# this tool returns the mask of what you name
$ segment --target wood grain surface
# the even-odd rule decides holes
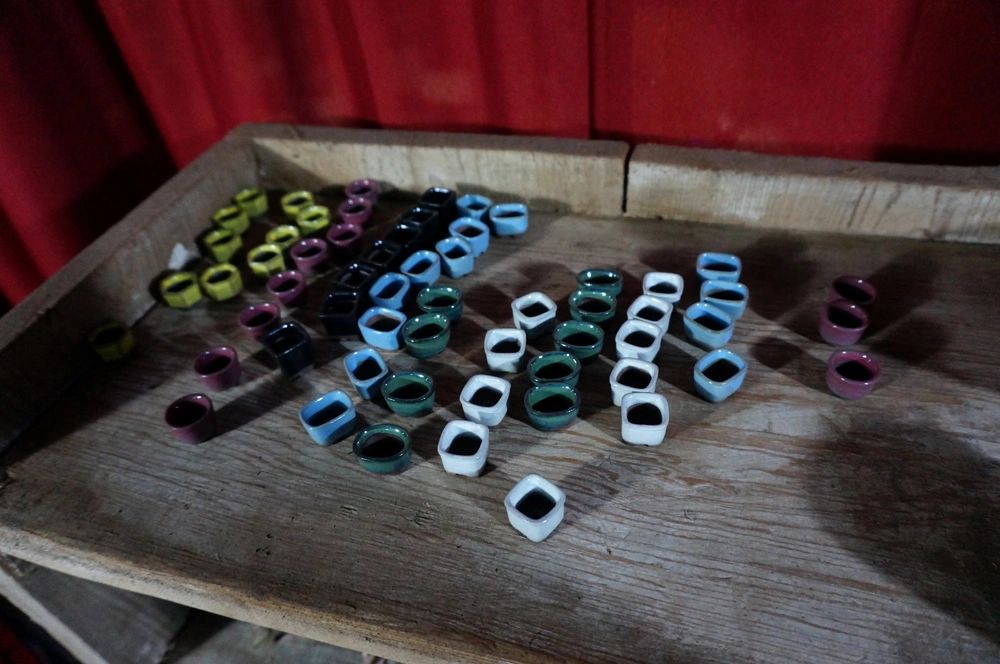
[[[437,380],[437,409],[423,419],[398,418],[372,402],[357,403],[364,421],[395,421],[412,431],[414,464],[399,476],[374,476],[360,469],[346,440],[326,449],[309,442],[296,413],[307,400],[334,387],[349,389],[339,358],[359,342],[335,343],[322,337],[315,314],[328,277],[313,285],[308,306],[292,314],[315,332],[317,366],[296,380],[285,380],[235,325],[236,311],[260,294],[259,283],[239,301],[183,312],[157,307],[137,326],[138,350],[124,366],[101,366],[66,394],[6,458],[6,479],[0,491],[0,550],[63,571],[320,640],[405,661],[950,662],[1000,659],[1000,374],[994,342],[1000,332],[1000,312],[988,288],[1000,270],[997,247],[806,234],[649,220],[620,221],[537,213],[526,236],[495,240],[472,274],[459,282],[467,310],[444,354],[421,362],[401,353],[386,354],[393,369],[420,367]],[[529,427],[521,401],[527,377],[516,375],[508,418],[492,431],[488,472],[478,480],[446,475],[435,453],[443,423],[461,416],[458,394],[467,376],[486,371],[482,342],[486,328],[510,324],[510,299],[540,289],[557,299],[564,320],[577,269],[616,264],[627,274],[616,326],[648,270],[678,270],[688,277],[684,306],[696,300],[695,255],[710,248],[740,254],[752,300],[730,346],[751,364],[744,389],[722,404],[710,405],[693,395],[692,366],[702,352],[683,340],[678,316],[659,356],[660,390],[671,402],[669,437],[660,448],[629,447],[619,441],[619,411],[609,404],[613,344],[582,373],[582,416],[567,430],[546,434]],[[869,275],[880,290],[871,333],[862,343],[883,361],[884,384],[863,401],[845,402],[827,393],[823,365],[833,349],[818,341],[815,321],[829,282],[842,272]],[[213,394],[223,434],[197,447],[177,444],[162,426],[162,411],[175,397],[201,389],[190,367],[196,352],[218,342],[234,344],[243,359],[246,379],[234,390]],[[534,545],[509,527],[501,500],[517,480],[534,471],[567,492],[566,519],[547,541]]]
[[[258,157],[261,180],[271,186],[319,188],[333,182],[348,182],[361,176],[375,178],[387,189],[421,192],[431,186],[442,186],[461,191],[475,191],[489,196],[497,202],[524,201],[534,210],[563,211],[597,215],[619,215],[622,211],[628,144],[618,141],[577,140],[537,137],[369,130],[285,125],[249,125],[238,128],[234,134],[252,140]]]
[[[927,166],[779,156],[643,144],[635,147],[628,164],[627,215],[644,218],[657,216],[666,218],[751,226],[762,229],[794,229],[991,243],[1000,243],[1000,167]]]

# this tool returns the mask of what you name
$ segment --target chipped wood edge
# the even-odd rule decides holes
[[[1000,168],[909,165],[814,158],[769,156],[747,153],[643,144],[636,147],[628,165],[628,189],[626,195],[626,215],[632,217],[656,217],[769,228],[891,236],[982,243],[1000,243]]]

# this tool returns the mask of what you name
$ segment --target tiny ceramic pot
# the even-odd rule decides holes
[[[239,383],[241,374],[241,366],[236,350],[228,346],[218,346],[204,351],[197,356],[194,363],[194,370],[204,385],[210,389],[220,391],[234,386]]]
[[[626,315],[627,319],[635,319],[655,324],[665,335],[669,328],[674,305],[658,297],[647,295],[641,295],[634,300],[627,310]]]
[[[577,385],[582,367],[580,361],[574,356],[564,351],[550,351],[534,357],[528,364],[528,374],[530,382],[534,385],[563,384],[573,386]]]
[[[426,190],[421,196],[418,202],[418,206],[432,209],[438,211],[441,218],[442,222],[446,224],[457,218],[457,205],[456,207],[457,196],[454,191],[443,187],[433,187]]]
[[[713,252],[706,252],[699,255],[696,260],[696,272],[701,279],[705,281],[709,280],[739,282],[742,266],[740,258],[732,254]]]
[[[603,347],[604,339],[604,331],[596,324],[575,320],[559,323],[553,333],[555,349],[564,351],[573,355],[582,362],[586,362],[599,355]]]
[[[362,310],[363,297],[358,291],[336,287],[327,294],[322,305],[319,316],[321,321],[329,336],[336,337],[354,336],[358,334],[357,322]]]
[[[423,230],[419,226],[403,223],[397,223],[384,238],[387,243],[395,244],[400,246],[402,254],[407,256],[413,252],[423,248],[428,245],[428,238]]]
[[[435,249],[440,256],[445,274],[453,278],[460,278],[472,272],[474,268],[475,258],[471,244],[464,238],[450,236],[436,243]]]
[[[335,287],[357,291],[362,295],[362,300],[367,302],[368,293],[374,283],[382,273],[373,266],[356,262],[348,266],[335,276],[333,282]]]
[[[360,260],[376,268],[379,273],[396,270],[401,263],[405,255],[403,247],[397,244],[387,242],[383,240],[376,240],[368,250],[361,255]]]
[[[210,399],[205,394],[188,394],[176,400],[168,406],[164,414],[164,419],[173,436],[182,442],[193,444],[205,441],[213,437],[216,433],[216,422],[214,408]]]
[[[378,394],[381,383],[389,372],[388,366],[376,349],[364,347],[347,355],[343,361],[345,371],[350,381],[363,399],[369,400]]]
[[[833,352],[827,364],[826,381],[828,386],[832,393],[839,397],[850,400],[859,399],[871,393],[881,376],[881,370],[880,365],[874,357],[867,353],[841,350]]]
[[[258,217],[266,213],[268,209],[268,199],[265,191],[257,187],[249,187],[240,190],[233,196],[233,202],[238,206],[250,217]]]
[[[439,255],[435,251],[421,250],[413,253],[403,261],[399,271],[409,279],[413,288],[417,289],[434,284],[441,276],[441,263]]]
[[[433,379],[425,373],[413,371],[391,373],[383,382],[380,389],[386,403],[392,411],[401,416],[414,417],[426,415],[432,411],[434,405],[435,389]]]
[[[303,406],[299,413],[299,418],[302,425],[311,438],[319,445],[326,446],[343,439],[353,432],[357,422],[357,413],[352,401],[344,391],[337,389],[325,394]]]
[[[225,301],[235,298],[241,293],[243,286],[242,278],[238,268],[229,263],[219,263],[204,270],[199,277],[199,281],[202,291],[213,300],[218,302]]]
[[[833,281],[828,296],[828,301],[842,299],[866,308],[873,304],[877,298],[877,292],[873,285],[863,278],[844,274]]]
[[[379,197],[379,186],[376,180],[370,179],[361,179],[350,182],[345,188],[344,192],[347,198],[363,199],[369,202],[373,206],[377,205]]]
[[[533,386],[526,391],[524,397],[524,406],[531,424],[537,429],[544,431],[552,431],[569,426],[579,413],[580,403],[580,397],[576,387],[563,383],[549,383]]]
[[[462,293],[459,289],[451,286],[428,286],[419,291],[416,298],[416,303],[419,308],[426,313],[437,313],[445,315],[452,324],[459,322],[464,310],[464,301]]]
[[[440,231],[442,223],[439,210],[418,205],[405,212],[400,218],[399,223],[418,227],[422,229],[426,238],[434,238],[440,235]]]
[[[484,348],[488,366],[492,371],[510,373],[519,372],[523,368],[526,348],[526,336],[523,330],[512,328],[497,328],[487,331],[484,341]]]
[[[408,466],[411,456],[411,444],[408,432],[401,427],[391,424],[384,423],[368,426],[358,433],[353,444],[353,452],[363,469],[378,474],[392,474],[401,472]]]
[[[229,230],[238,235],[242,235],[248,230],[250,223],[247,213],[238,206],[234,205],[230,205],[217,210],[212,216],[213,223],[219,228]]]
[[[322,205],[310,205],[299,212],[295,220],[303,236],[310,236],[321,232],[328,228],[331,224],[331,217],[329,208]]]
[[[554,301],[542,292],[533,292],[514,299],[511,304],[515,327],[524,330],[528,339],[534,339],[554,329],[556,322],[557,307]]]
[[[464,217],[469,217],[475,219],[482,219],[486,214],[489,208],[493,205],[493,201],[487,197],[477,194],[465,194],[457,199],[456,204],[459,216]]]
[[[617,359],[639,359],[651,363],[659,352],[663,334],[659,327],[651,323],[636,319],[629,319],[619,329],[615,337]]]
[[[468,241],[472,248],[474,256],[478,257],[487,251],[489,247],[490,232],[488,226],[484,223],[476,219],[469,217],[461,217],[449,225],[448,229],[451,236],[463,238]]]
[[[489,448],[489,430],[485,425],[465,420],[453,420],[446,424],[439,439],[438,450],[444,470],[449,473],[471,477],[476,477],[481,474],[487,460]]]
[[[612,369],[609,379],[612,395],[612,401],[614,406],[621,406],[623,397],[627,394],[633,392],[655,392],[658,378],[658,366],[654,363],[632,358],[626,358],[618,361]]]
[[[642,282],[644,294],[649,296],[656,297],[672,304],[676,304],[682,297],[684,289],[684,280],[682,276],[676,273],[662,272],[651,272],[645,274]]]
[[[577,282],[581,290],[594,290],[601,291],[613,297],[617,298],[623,290],[623,276],[619,271],[608,268],[593,268],[581,271],[577,275]]]
[[[401,310],[405,302],[410,289],[410,283],[407,277],[397,272],[389,272],[384,274],[376,280],[369,291],[370,300],[374,305],[390,309]]]
[[[273,228],[267,231],[265,235],[265,242],[275,244],[283,250],[290,248],[294,243],[300,239],[300,233],[299,228],[293,225],[285,224]]]
[[[202,293],[195,275],[190,272],[176,272],[163,278],[159,284],[160,294],[167,305],[173,308],[186,309],[191,307],[202,299]]]
[[[617,301],[615,297],[601,291],[587,289],[575,290],[569,297],[568,301],[571,317],[575,320],[601,325],[610,321],[616,313]]]
[[[357,321],[357,325],[362,337],[367,344],[383,350],[395,351],[400,349],[400,332],[407,318],[404,314],[398,311],[381,307],[371,307],[365,311]]]
[[[305,303],[307,296],[307,282],[305,276],[297,270],[286,270],[273,276],[266,282],[266,290],[284,306],[288,308],[298,307]]]
[[[339,258],[346,258],[355,255],[360,250],[362,242],[363,232],[360,227],[343,224],[330,227],[326,234],[326,239],[330,247],[333,254]]]
[[[104,321],[88,333],[88,344],[103,362],[115,362],[123,359],[131,353],[135,345],[134,335],[130,329],[115,321]]]
[[[742,385],[745,379],[747,371],[747,364],[743,359],[728,349],[715,349],[704,356],[694,365],[694,384],[696,392],[705,400],[714,403],[721,402],[737,391]]]
[[[527,205],[519,203],[503,203],[494,205],[488,210],[487,217],[494,233],[498,236],[515,236],[524,234],[529,228],[529,217]]]
[[[735,324],[729,314],[715,306],[704,302],[699,302],[688,307],[685,312],[683,322],[685,331],[689,340],[703,348],[712,349],[720,348],[727,344],[732,338]]]
[[[747,307],[749,296],[749,290],[746,285],[738,282],[711,280],[702,282],[700,293],[701,301],[712,305],[726,312],[734,321],[742,317]]]
[[[289,191],[281,197],[280,202],[281,207],[287,218],[294,221],[302,210],[314,204],[314,199],[311,192],[304,190]]]
[[[253,248],[247,254],[247,264],[254,275],[262,279],[266,279],[286,269],[281,247],[272,243],[266,243]]]
[[[826,303],[820,315],[819,324],[819,335],[829,344],[837,346],[845,346],[855,344],[862,338],[869,325],[869,316],[861,306],[842,299]]]
[[[219,263],[228,262],[242,247],[242,240],[241,236],[229,230],[217,228],[210,231],[203,236],[201,243],[206,253],[214,260]]]
[[[296,322],[290,321],[281,324],[263,337],[262,342],[265,347],[273,356],[285,376],[294,377],[313,364],[313,355],[311,339],[306,329]]]
[[[565,493],[547,480],[536,474],[530,474],[517,483],[506,496],[504,502],[509,522],[513,528],[533,542],[540,542],[547,538],[563,520],[565,507]]]
[[[239,315],[239,326],[252,338],[259,341],[269,332],[277,327],[281,322],[281,310],[276,304],[268,302],[266,303],[253,304],[244,308]]]
[[[406,349],[409,354],[419,359],[425,359],[441,353],[447,346],[451,336],[450,323],[445,315],[437,313],[425,313],[410,318],[402,327],[401,334]]]
[[[630,392],[623,397],[621,405],[621,435],[624,442],[628,444],[650,446],[660,445],[665,438],[669,420],[669,407],[667,399],[659,394],[647,392]]]
[[[290,250],[290,255],[297,269],[307,276],[315,275],[323,271],[328,267],[329,255],[329,249],[327,244],[324,240],[317,238],[308,238],[296,242]]]
[[[511,383],[505,379],[484,374],[477,374],[469,378],[460,394],[460,402],[466,418],[471,421],[491,427],[499,424],[507,414]]]
[[[369,223],[373,212],[373,207],[370,202],[362,198],[348,198],[339,204],[337,212],[342,224],[362,228]]]

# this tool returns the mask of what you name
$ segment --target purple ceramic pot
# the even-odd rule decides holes
[[[363,199],[368,201],[373,208],[377,204],[379,196],[379,187],[377,181],[370,179],[360,179],[349,183],[345,188],[345,193],[348,198]]]
[[[337,257],[344,258],[355,255],[360,250],[363,231],[360,226],[356,226],[348,224],[341,224],[331,227],[328,231],[326,237],[328,243],[332,251]]]
[[[337,212],[343,224],[347,225],[356,226],[360,228],[364,226],[370,221],[372,214],[372,205],[370,201],[362,198],[348,198],[337,207]]]
[[[826,380],[827,384],[832,393],[842,398],[851,400],[863,398],[873,390],[881,375],[881,369],[879,363],[869,354],[857,351],[842,351],[834,351],[827,362]]]
[[[849,301],[862,307],[869,307],[877,298],[877,292],[873,285],[863,278],[849,275],[843,275],[833,280],[828,296],[828,301],[832,302],[840,299]]]
[[[168,406],[164,414],[164,419],[173,436],[181,442],[195,444],[212,438],[216,433],[215,412],[211,401],[205,394],[188,394],[176,400]]]
[[[230,346],[219,346],[207,350],[199,354],[194,363],[194,370],[199,376],[204,385],[210,389],[219,391],[227,389],[238,384],[241,376],[241,367],[237,352]]]
[[[295,243],[290,250],[291,257],[297,269],[307,276],[316,274],[324,269],[327,265],[329,254],[329,248],[324,240],[317,238],[307,238]]]
[[[820,315],[819,324],[819,334],[827,343],[837,346],[843,346],[855,344],[861,339],[869,324],[869,318],[864,309],[858,305],[843,299],[839,299],[825,305]]]
[[[269,302],[250,305],[243,309],[239,316],[239,325],[252,339],[259,340],[271,330],[277,327],[281,322],[281,312],[279,307],[275,304]]]
[[[289,270],[277,273],[267,281],[266,290],[283,305],[290,308],[299,306],[305,302],[307,289],[305,276],[297,270]]]

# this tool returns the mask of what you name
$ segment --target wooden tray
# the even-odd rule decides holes
[[[6,456],[0,499],[0,550],[61,571],[329,642],[410,662],[435,661],[983,661],[1000,657],[1000,449],[996,440],[1000,378],[993,343],[1000,331],[1000,313],[988,289],[999,273],[997,247],[620,217],[623,202],[644,200],[633,184],[654,192],[658,164],[626,159],[625,144],[263,127],[242,128],[180,175],[6,318],[1,332],[5,436],[26,429]],[[457,283],[466,294],[466,313],[446,353],[426,361],[389,353],[393,368],[423,367],[439,384],[436,413],[417,420],[400,419],[367,402],[358,406],[365,420],[400,422],[414,434],[414,463],[399,476],[377,477],[360,470],[345,441],[327,449],[311,444],[297,422],[297,410],[310,396],[347,384],[338,357],[360,343],[325,341],[315,318],[324,279],[298,318],[317,334],[317,367],[294,381],[284,380],[237,330],[234,314],[261,289],[238,302],[182,312],[154,306],[145,285],[163,266],[172,246],[205,228],[209,214],[242,185],[318,187],[368,174],[411,192],[438,183],[528,199],[533,226],[521,239],[495,239],[473,274]],[[576,271],[590,265],[620,265],[627,277],[620,310],[636,296],[644,271],[679,270],[689,277],[685,304],[695,298],[694,257],[708,248],[739,253],[752,300],[730,347],[751,363],[745,389],[721,405],[707,404],[693,395],[691,369],[699,354],[674,327],[660,355],[660,391],[671,400],[669,440],[656,449],[622,445],[606,379],[615,358],[612,343],[584,372],[582,417],[568,430],[546,435],[528,426],[520,399],[527,379],[516,376],[509,417],[491,433],[490,470],[476,481],[444,474],[434,451],[443,423],[462,415],[457,396],[468,375],[484,371],[483,331],[510,322],[510,299],[533,289],[557,298],[563,318]],[[830,348],[816,339],[815,319],[829,280],[841,273],[870,274],[880,290],[872,332],[862,345],[883,359],[885,384],[866,400],[845,403],[828,394],[821,377]],[[195,448],[174,443],[161,425],[162,410],[176,396],[201,389],[189,367],[198,349],[221,342],[237,345],[247,377],[238,389],[213,395],[225,433]],[[501,500],[512,485],[529,471],[542,474],[567,491],[566,520],[546,542],[533,545],[509,527]],[[108,315],[135,322],[138,352],[124,365],[95,366],[77,346],[90,322]],[[380,235],[391,221],[391,201],[372,234]],[[42,403],[51,404],[32,425],[27,421]]]

